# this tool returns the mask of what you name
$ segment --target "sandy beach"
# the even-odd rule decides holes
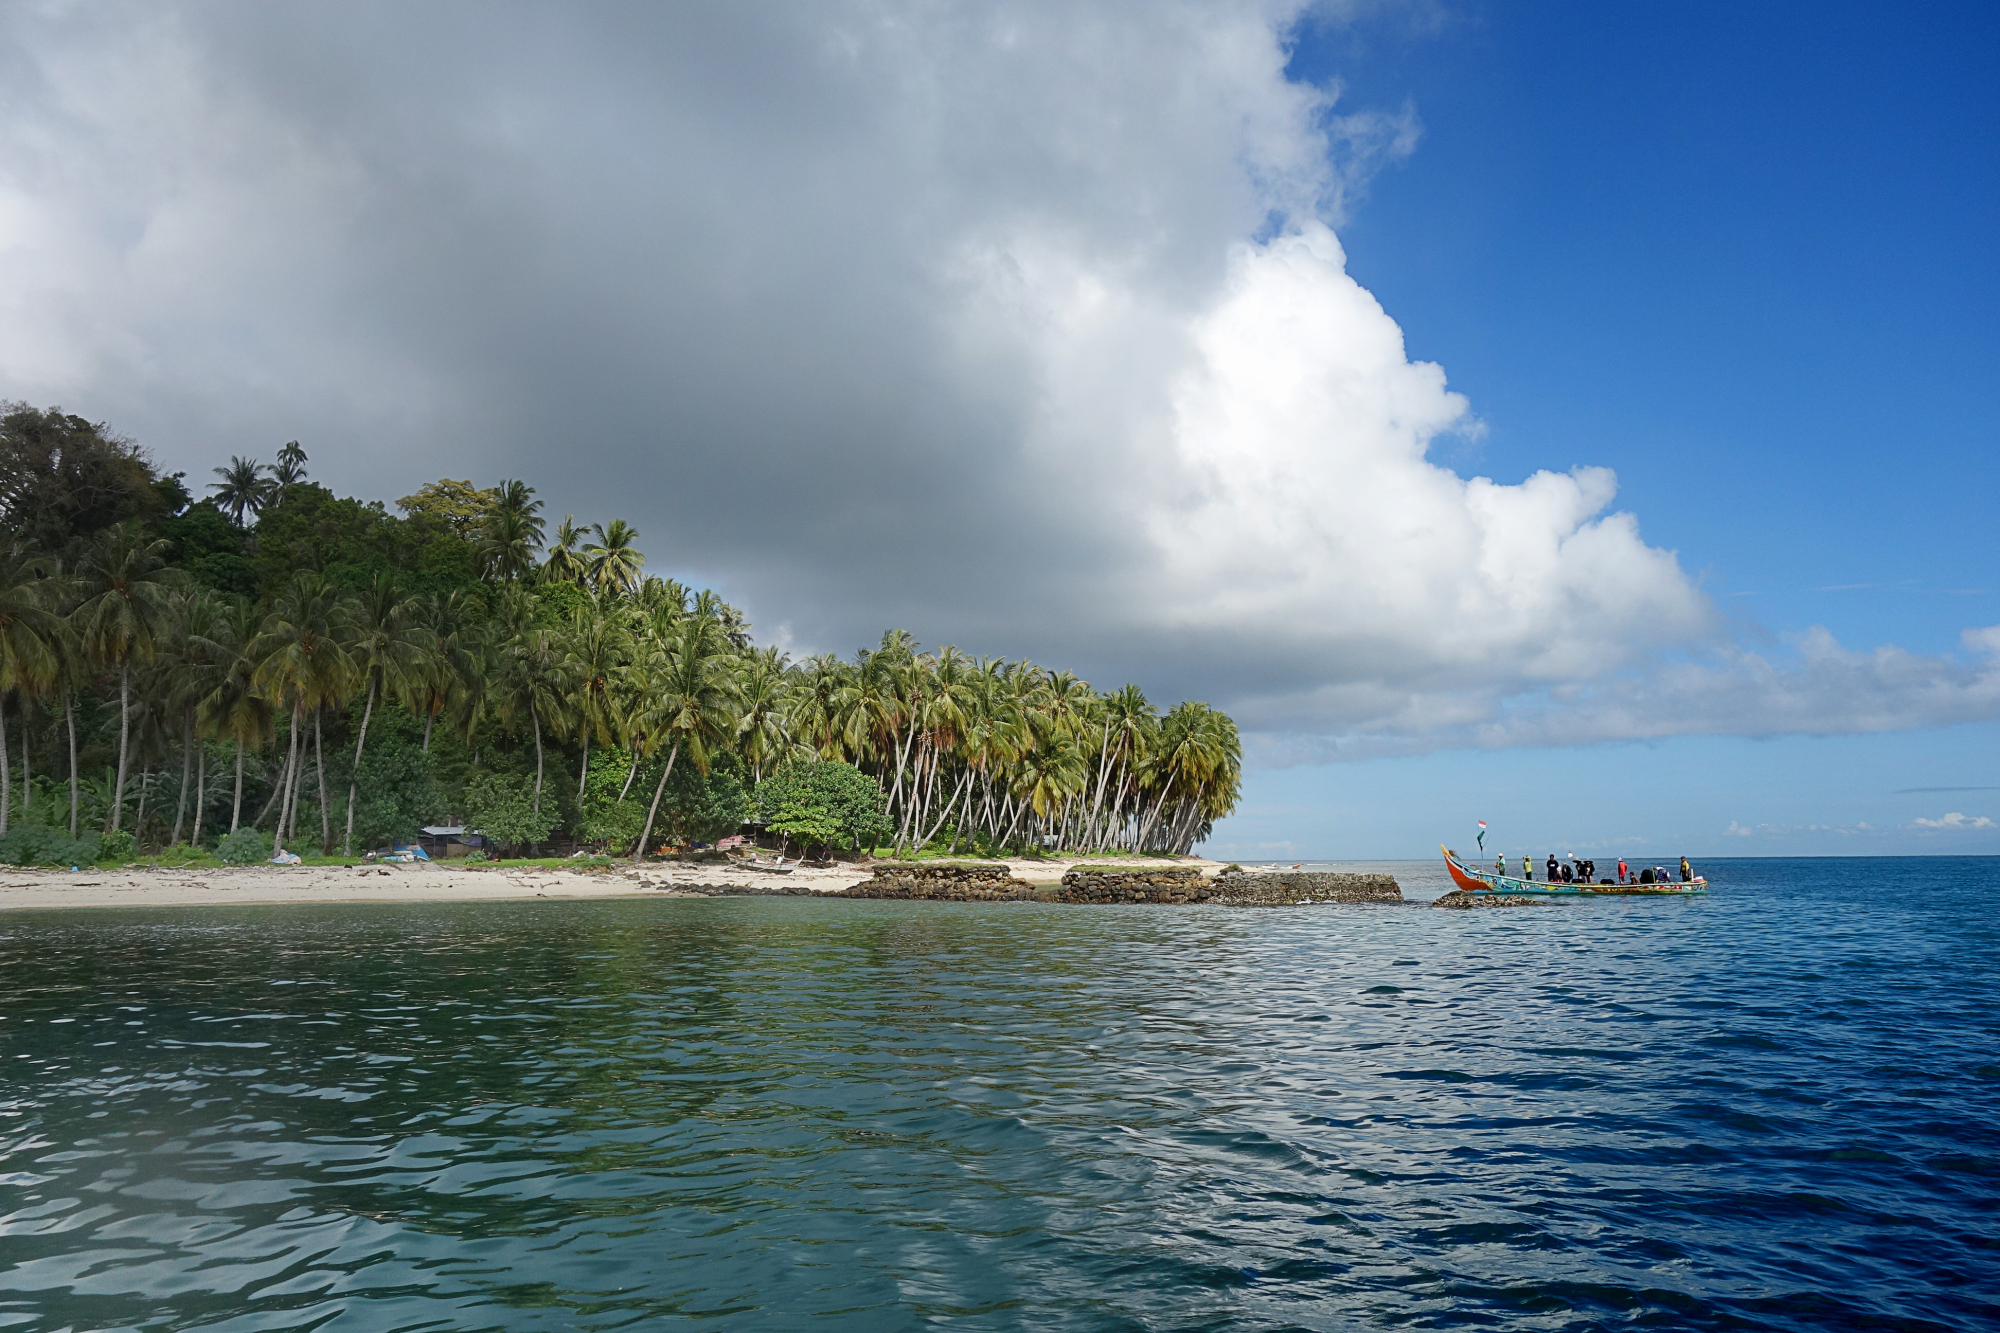
[[[79,871],[0,869],[0,910],[362,902],[423,902],[657,896],[698,893],[697,886],[728,885],[749,888],[803,888],[815,893],[837,892],[871,877],[869,868],[843,864],[825,869],[802,868],[781,876],[724,864],[616,866],[588,870],[465,866],[421,862],[413,865],[290,867],[279,866],[98,869]],[[1013,875],[1035,884],[1055,884],[1072,865],[1088,863],[1088,858],[1005,861]],[[1120,866],[1196,866],[1211,874],[1221,863],[1199,857],[1119,859]]]

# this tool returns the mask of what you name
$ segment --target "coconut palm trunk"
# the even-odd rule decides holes
[[[0,836],[8,832],[11,810],[11,795],[12,773],[5,719],[5,694],[0,692]]]
[[[330,817],[330,805],[327,798],[321,727],[322,708],[316,707],[313,714],[314,728],[314,748],[316,771],[316,799],[319,809],[322,829],[321,854],[327,853],[331,846]]]
[[[119,831],[122,824],[122,804],[129,763],[130,705],[129,660],[120,659],[120,725],[119,750],[111,813],[110,831]]]
[[[528,719],[534,723],[534,813],[539,816],[542,811],[542,709],[531,692],[528,696]]]
[[[176,813],[170,845],[179,845],[185,819],[189,783],[192,775],[193,745],[193,727],[191,710],[184,710],[183,765],[177,798]]]
[[[229,833],[233,835],[240,828],[240,816],[242,801],[245,752],[242,738],[238,735],[235,742],[235,770],[231,817]]]
[[[298,748],[299,732],[299,707],[295,704],[292,722],[288,732],[288,746],[286,759],[279,784],[273,798],[278,810],[278,817],[274,832],[274,855],[283,851],[286,834],[287,815],[290,809],[290,793],[296,768],[295,757]]]
[[[196,793],[193,826],[189,842],[199,845],[202,837],[205,809],[206,748],[205,741],[198,747],[197,760]]]
[[[649,840],[668,779],[672,771],[678,753],[679,745],[677,740],[670,750],[669,759],[658,783],[650,805],[646,823],[631,855],[634,860],[640,859]]]
[[[377,682],[372,676],[358,735],[347,801],[343,847],[343,856],[352,856],[355,809],[358,792],[358,774],[377,691]]]
[[[65,718],[68,744],[70,803],[69,831],[71,839],[75,840],[78,834],[80,799],[80,779],[78,763],[78,753],[73,698],[65,693]]]

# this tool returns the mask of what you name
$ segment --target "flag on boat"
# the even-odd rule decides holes
[[[1477,842],[1481,852],[1483,855],[1483,840],[1487,829],[1487,825],[1486,821],[1481,820],[1476,822],[1478,827]]]

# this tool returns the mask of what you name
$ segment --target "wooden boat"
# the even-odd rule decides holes
[[[1459,859],[1455,852],[1441,845],[1446,864],[1456,887],[1464,892],[1551,896],[1685,896],[1705,894],[1708,888],[1706,879],[1698,876],[1689,882],[1621,883],[1598,884],[1549,882],[1509,876],[1488,870],[1475,869]]]

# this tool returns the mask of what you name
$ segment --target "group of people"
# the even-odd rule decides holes
[[[1595,860],[1570,855],[1567,863],[1562,862],[1551,852],[1546,860],[1546,875],[1548,883],[1597,883]],[[1606,879],[1601,883],[1636,884],[1673,882],[1670,871],[1663,867],[1647,867],[1634,875],[1621,857],[1616,866],[1616,880]],[[1679,863],[1679,883],[1691,883],[1694,878],[1688,857],[1682,856]],[[1531,881],[1535,880],[1535,870],[1531,857],[1522,854],[1522,878]],[[1494,866],[1497,875],[1506,876],[1505,855],[1496,855]]]

